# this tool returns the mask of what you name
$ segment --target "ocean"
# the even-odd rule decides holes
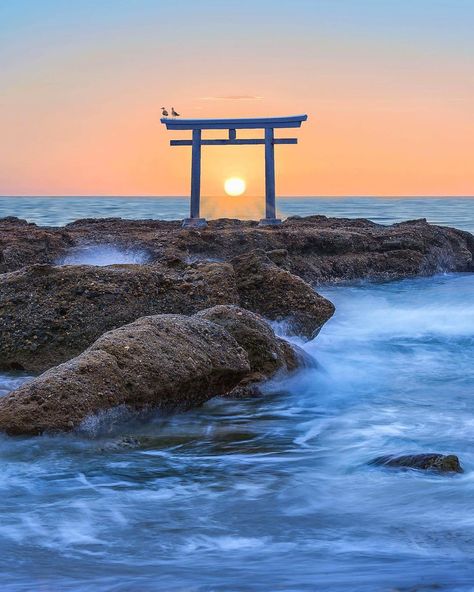
[[[365,198],[357,197],[335,198],[312,197],[298,198],[278,198],[278,213],[283,218],[294,215],[305,216],[317,214],[331,216],[353,218],[368,218],[378,223],[385,224],[420,218],[425,218],[435,224],[448,225],[474,232],[474,198]],[[189,214],[189,199],[180,197],[110,197],[0,197],[0,217],[15,216],[40,225],[53,226],[62,226],[81,218],[97,218],[120,217],[127,219],[155,219],[172,220],[186,218]],[[222,211],[228,216],[232,215],[233,208],[242,218],[248,218],[250,213],[255,215],[249,217],[257,219],[264,214],[261,208],[254,208],[252,204],[257,204],[263,208],[263,198],[222,198],[216,201],[223,205],[220,211],[215,205],[215,200],[209,199],[203,202],[211,212]]]
[[[318,364],[269,383],[263,398],[235,401],[217,398],[190,412],[164,417],[157,414],[146,422],[118,416],[109,423],[91,422],[86,430],[76,434],[30,438],[0,436],[1,473],[0,536],[1,588],[6,591],[149,592],[259,591],[404,592],[436,590],[454,592],[474,591],[474,521],[471,514],[474,495],[474,363],[474,274],[446,274],[391,282],[320,287],[319,291],[335,303],[337,311],[316,339],[306,342],[294,339]],[[421,217],[474,232],[474,199],[287,198],[278,202],[284,215],[319,214],[348,217],[366,217],[383,224]],[[169,198],[0,198],[0,216],[13,215],[46,225],[61,225],[79,217],[184,218],[188,202]],[[452,476],[382,469],[368,464],[379,455],[423,452],[457,453],[466,472]],[[5,394],[29,377],[5,372],[0,375],[0,394]],[[126,446],[136,438],[138,446]]]

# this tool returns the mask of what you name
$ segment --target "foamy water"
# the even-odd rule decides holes
[[[117,414],[107,429],[86,431],[76,435],[36,438],[0,438],[2,460],[0,534],[3,590],[146,591],[270,590],[355,592],[427,590],[471,591],[474,579],[472,552],[474,545],[474,453],[471,442],[474,425],[474,275],[460,274],[382,284],[330,288],[323,292],[337,304],[337,313],[316,339],[302,346],[319,361],[317,367],[303,370],[285,380],[268,384],[266,397],[247,401],[212,400],[201,409],[165,418],[156,416],[144,421]],[[367,465],[371,458],[384,454],[433,451],[459,454],[465,474],[445,477],[412,471],[398,472]],[[11,388],[24,377],[1,377],[0,388]]]
[[[73,248],[63,257],[59,259],[56,263],[60,265],[81,265],[104,266],[116,264],[139,264],[146,263],[149,259],[148,255],[144,250],[128,248],[129,249],[110,244],[94,245],[86,245]]]

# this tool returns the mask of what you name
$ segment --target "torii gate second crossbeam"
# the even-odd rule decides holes
[[[273,225],[282,223],[276,216],[275,172],[274,149],[274,144],[297,144],[297,138],[274,138],[274,128],[297,128],[301,127],[302,122],[307,120],[307,115],[298,115],[285,117],[265,118],[217,119],[182,119],[162,118],[161,122],[170,130],[192,130],[192,140],[170,140],[170,146],[192,146],[191,185],[190,217],[183,221],[183,227],[202,227],[207,225],[206,220],[200,217],[201,168],[201,146],[246,145],[265,144],[265,217],[260,221],[260,225]],[[264,138],[250,139],[237,139],[237,129],[264,129]],[[228,130],[228,139],[202,139],[202,130]]]

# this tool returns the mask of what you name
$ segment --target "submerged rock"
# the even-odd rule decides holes
[[[459,458],[455,455],[446,455],[435,453],[422,454],[395,456],[388,455],[379,457],[373,460],[370,464],[393,468],[408,468],[420,470],[434,471],[442,473],[447,473],[451,472],[460,473],[464,472],[460,464]]]
[[[177,315],[159,315],[142,318],[130,324],[106,333],[84,352],[75,358],[48,371],[0,399],[0,430],[12,435],[21,434],[33,435],[45,432],[71,430],[92,414],[123,405],[136,409],[153,407],[167,411],[181,410],[200,405],[210,398],[230,390],[250,371],[247,354],[224,328],[203,318]]]
[[[271,320],[278,321],[285,321],[290,332],[310,338],[317,334],[324,323],[333,315],[335,308],[332,303],[315,292],[313,288],[302,279],[280,267],[270,258],[275,252],[266,253],[261,250],[256,250],[234,258],[230,262],[234,269],[241,306],[256,312]],[[284,252],[278,255],[285,258]]]

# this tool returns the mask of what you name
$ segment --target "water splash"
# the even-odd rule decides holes
[[[31,377],[26,375],[15,373],[0,374],[0,396],[4,396],[11,391],[17,388],[26,381],[31,379]]]
[[[71,249],[66,255],[56,262],[60,265],[81,265],[106,266],[116,264],[142,264],[148,262],[150,258],[147,252],[140,249],[126,248],[110,244],[85,245]]]

